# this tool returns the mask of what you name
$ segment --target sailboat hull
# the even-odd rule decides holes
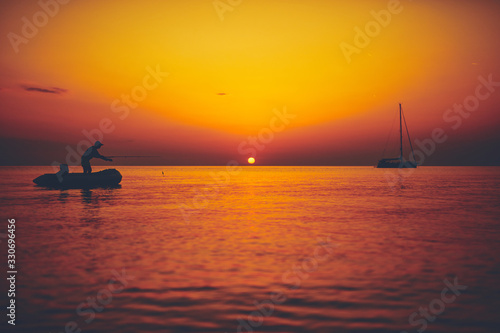
[[[407,161],[402,161],[399,159],[383,159],[378,162],[377,167],[378,168],[417,168],[417,164],[415,162]]]

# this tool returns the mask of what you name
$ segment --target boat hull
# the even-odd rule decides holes
[[[378,162],[377,167],[378,168],[399,168],[397,169],[404,168],[417,168],[417,164],[415,162],[407,161],[402,161],[398,159],[383,159]]]
[[[40,186],[54,188],[85,188],[108,187],[115,187],[121,182],[122,176],[118,170],[114,169],[108,169],[94,173],[87,174],[81,173],[67,173],[61,177],[56,174],[45,174],[33,180],[34,183]]]

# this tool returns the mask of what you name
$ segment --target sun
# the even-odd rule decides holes
[[[254,164],[255,162],[255,158],[251,157],[248,158],[248,163],[250,164]]]

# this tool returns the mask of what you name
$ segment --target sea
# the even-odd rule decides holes
[[[464,333],[500,332],[500,167],[422,167],[404,170],[377,169],[372,167],[273,167],[253,166],[237,167],[117,166],[123,177],[121,184],[114,188],[74,189],[61,190],[38,187],[31,181],[41,174],[53,172],[51,167],[0,167],[0,205],[2,217],[0,228],[2,280],[0,330],[4,332],[122,332],[319,332],[324,333],[409,332]],[[15,245],[13,266],[8,266],[8,252]],[[12,320],[12,299],[15,303],[13,326]]]

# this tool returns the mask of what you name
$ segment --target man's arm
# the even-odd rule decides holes
[[[113,160],[102,155],[96,150],[96,154],[95,157],[98,158],[99,158],[106,161],[111,161]]]

